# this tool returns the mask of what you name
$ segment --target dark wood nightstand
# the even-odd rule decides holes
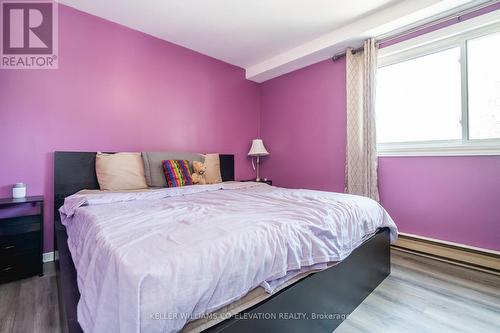
[[[272,180],[268,179],[260,179],[258,182],[264,183],[265,183],[272,186]],[[257,182],[255,179],[248,179],[246,180],[239,180],[242,182]]]
[[[42,258],[43,240],[43,196],[33,196],[17,199],[10,198],[0,199],[0,283],[11,281],[36,275],[43,276],[43,262]]]

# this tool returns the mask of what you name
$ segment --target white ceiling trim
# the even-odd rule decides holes
[[[335,54],[343,51],[348,47],[359,47],[366,38],[379,36],[400,28],[459,6],[470,1],[458,0],[409,0],[397,4],[342,27],[309,42],[254,65],[246,68],[246,78],[259,83],[313,64],[331,57]]]

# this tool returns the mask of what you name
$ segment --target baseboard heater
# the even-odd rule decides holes
[[[409,234],[400,233],[397,242],[391,246],[395,249],[433,258],[435,259],[495,274],[500,275],[500,252],[485,249],[477,248],[455,243],[428,238]]]

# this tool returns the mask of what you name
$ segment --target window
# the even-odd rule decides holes
[[[469,40],[467,44],[468,78],[468,99],[469,121],[469,139],[489,139],[500,138],[500,32],[480,38]]]
[[[377,131],[377,147],[379,155],[496,155],[500,153],[500,25],[496,24],[449,37],[437,38],[439,34],[443,35],[448,32],[437,32],[418,37],[416,41],[409,41],[380,50],[376,97]],[[425,38],[429,38],[432,42],[424,43]]]
[[[460,48],[454,48],[380,68],[377,74],[377,93],[376,97],[377,123],[377,139],[378,143],[399,142],[408,142],[438,140],[461,140],[461,119]]]

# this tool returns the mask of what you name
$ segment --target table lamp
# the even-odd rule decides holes
[[[248,151],[248,156],[256,157],[256,162],[257,166],[255,168],[254,160],[252,157],[252,165],[254,169],[255,171],[256,169],[256,181],[260,181],[259,167],[260,165],[260,157],[269,155],[269,153],[266,149],[263,143],[263,139],[256,139],[252,140],[252,145],[249,152]]]

